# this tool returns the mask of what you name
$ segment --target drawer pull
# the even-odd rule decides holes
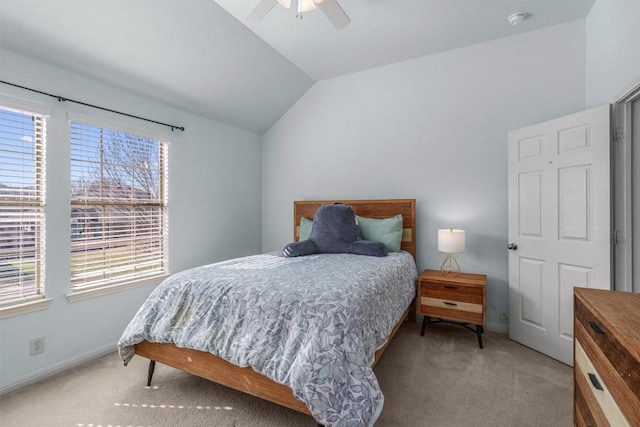
[[[596,323],[592,321],[589,323],[591,327],[596,333],[601,334],[605,334],[604,330]]]
[[[588,375],[593,387],[599,390],[604,390],[598,379],[595,374],[589,373]]]
[[[456,303],[445,301],[442,302],[446,305],[453,306],[457,306],[457,303]]]
[[[449,289],[457,289],[457,286],[448,285],[444,285],[444,288]]]

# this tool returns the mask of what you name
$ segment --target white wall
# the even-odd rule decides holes
[[[584,109],[585,65],[585,34],[584,19],[553,27],[316,83],[263,137],[262,177],[263,181],[263,251],[280,249],[291,240],[292,201],[298,199],[362,198],[417,198],[417,261],[419,269],[439,267],[444,255],[436,251],[437,228],[460,227],[467,231],[467,250],[457,257],[463,271],[488,274],[488,302],[496,308],[488,310],[488,327],[506,331],[506,325],[498,320],[499,313],[508,313],[507,218],[507,131]]]
[[[640,76],[640,0],[597,0],[586,19],[586,106],[591,107],[614,102],[614,98],[634,80]]]
[[[260,167],[261,149],[258,135],[177,110],[3,49],[0,53],[0,78],[6,81],[163,122],[186,126],[186,132],[174,132],[138,121],[65,102],[0,84],[2,93],[51,105],[52,114],[48,122],[47,160],[48,182],[47,189],[46,296],[54,299],[48,310],[0,319],[0,391],[5,392],[98,355],[115,350],[114,346],[127,323],[154,286],[148,286],[72,303],[65,296],[69,290],[69,152],[67,112],[72,111],[96,115],[170,133],[169,162],[169,266],[172,273],[194,266],[232,257],[258,253],[261,249],[260,225],[261,209]],[[29,339],[45,336],[45,350],[43,354],[29,357]]]

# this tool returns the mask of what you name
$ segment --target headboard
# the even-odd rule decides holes
[[[380,219],[392,217],[400,213],[403,218],[403,234],[402,238],[401,249],[411,253],[416,259],[416,230],[415,199],[381,199],[379,200],[333,200],[311,201],[294,201],[294,241],[298,241],[299,237],[299,226],[301,218],[313,219],[315,214],[319,207],[326,204],[341,203],[351,206],[357,216]]]

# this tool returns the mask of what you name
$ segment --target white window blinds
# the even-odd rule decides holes
[[[166,204],[167,170],[166,143],[155,139],[81,122],[70,121],[71,145],[71,281],[72,291],[77,291],[126,283],[165,274],[167,270],[166,254],[167,234]]]
[[[44,211],[45,189],[45,121],[42,115],[0,107],[0,306],[18,304],[44,296]]]

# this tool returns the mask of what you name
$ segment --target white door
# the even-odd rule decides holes
[[[573,365],[573,287],[611,289],[610,178],[610,105],[600,107],[509,132],[508,162],[509,220],[509,297],[510,305],[509,328],[510,338],[569,365]]]

